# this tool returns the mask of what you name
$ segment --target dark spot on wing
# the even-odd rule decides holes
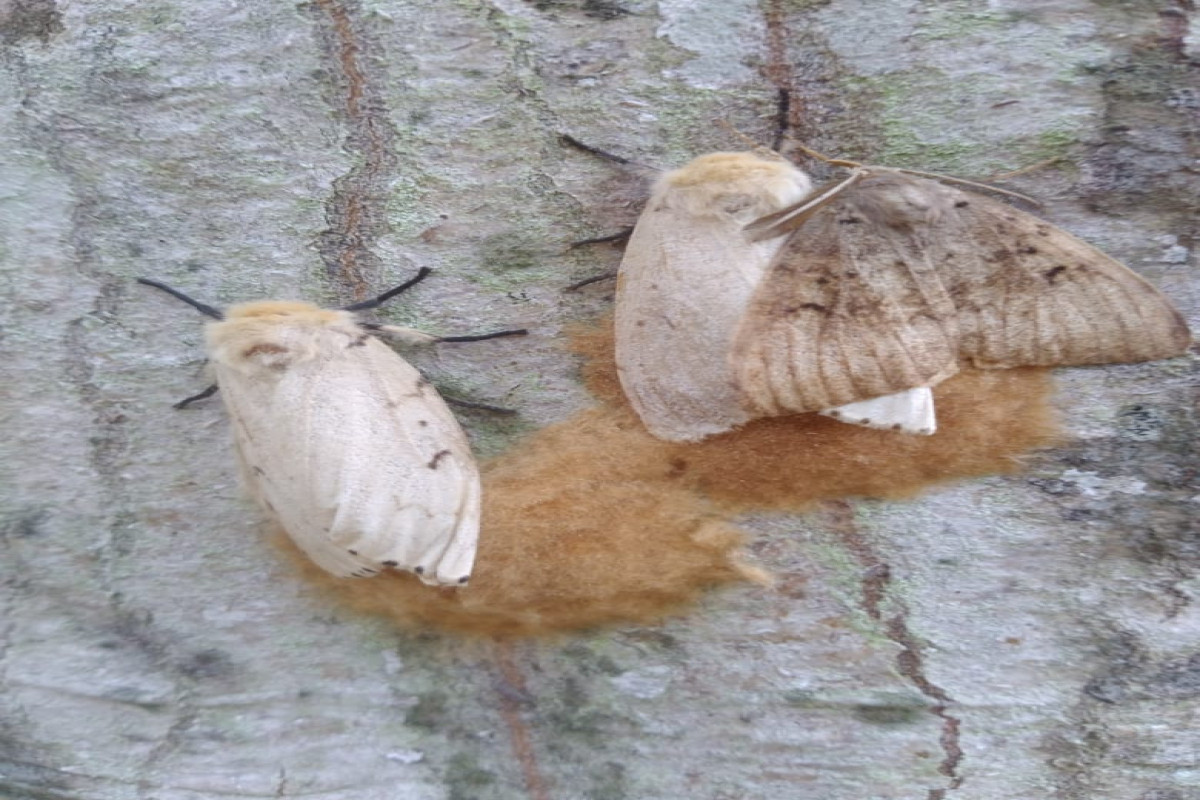
[[[432,470],[436,470],[441,459],[446,456],[451,455],[451,451],[444,449],[436,453],[428,463],[427,467]]]
[[[902,430],[902,425],[898,423],[891,426],[891,430],[898,431]]]
[[[836,419],[841,418],[842,414],[839,410],[833,409],[835,410],[830,410],[825,413],[831,417]]]
[[[428,422],[427,420],[418,420],[418,424],[422,427],[427,427],[429,423]]]
[[[1053,285],[1057,277],[1062,273],[1066,271],[1067,267],[1062,265],[1058,265],[1047,271],[1043,274],[1046,281]]]
[[[366,342],[370,335],[366,333],[362,333],[346,346],[348,348],[365,346]]]
[[[1019,248],[1017,252],[1028,255],[1029,254],[1034,254],[1038,252],[1037,248],[1031,245],[1026,245]]]
[[[859,420],[859,424],[864,425],[869,425],[871,421],[869,418],[863,418]]]
[[[359,555],[358,551],[357,551],[353,549],[348,549],[348,553],[355,556]]]
[[[394,560],[386,560],[380,563],[384,566],[390,567],[394,568],[399,566],[398,562]]]
[[[264,470],[256,465],[251,467],[253,473],[259,476],[264,476],[265,474]]]
[[[416,566],[413,570],[415,574],[419,575],[424,574],[425,570],[424,566]]]
[[[852,224],[858,224],[862,222],[862,219],[857,217],[845,217],[838,220],[839,224],[847,225]]]
[[[468,576],[464,576],[459,579],[458,580],[458,584],[463,585],[464,585],[469,581],[470,577],[469,574]]]
[[[962,208],[966,207],[970,205],[969,200],[962,199],[955,202],[954,207],[958,208]]]

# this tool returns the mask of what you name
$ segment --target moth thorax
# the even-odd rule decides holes
[[[781,158],[767,158],[754,153],[715,153],[697,158],[682,168],[668,173],[661,178],[655,189],[655,196],[666,200],[670,206],[696,216],[731,216],[743,222],[771,213],[800,200],[811,191],[812,185],[807,175]]]
[[[343,311],[322,309],[306,303],[264,302],[236,305],[227,310],[225,319],[206,326],[206,337],[212,360],[242,371],[281,370],[292,364],[314,358],[325,348],[337,345],[361,335],[352,314]]]
[[[906,176],[897,174],[876,174],[860,182],[848,199],[862,216],[872,223],[902,229],[934,224],[953,207],[954,199],[952,191],[930,181],[918,182]]]

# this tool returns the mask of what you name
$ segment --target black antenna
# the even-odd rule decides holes
[[[137,282],[159,289],[192,306],[205,315],[216,320],[220,320],[224,319],[224,314],[219,310],[213,307],[195,300],[179,291],[158,281],[144,278],[136,278]]]
[[[379,306],[425,279],[433,271],[427,267],[421,267],[416,276],[403,284],[385,292],[372,299],[363,301],[343,307],[341,310],[353,312],[372,309]]]
[[[438,342],[469,342],[482,341],[497,338],[512,336],[523,336],[528,334],[528,329],[511,329],[491,333],[472,335],[451,336],[438,338]]]

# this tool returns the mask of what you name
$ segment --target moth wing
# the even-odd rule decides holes
[[[465,582],[474,560],[480,516],[479,475],[464,434],[442,400],[413,367],[372,337],[353,347],[337,342],[340,352],[334,358],[317,358],[292,364],[282,371],[240,372],[218,366],[218,383],[232,419],[239,458],[250,490],[296,542],[319,566],[338,576],[365,576],[389,566],[416,571],[425,583],[451,585]]]
[[[895,430],[911,434],[932,435],[936,430],[935,406],[931,388],[920,387],[901,392],[856,402],[819,412],[843,422],[884,430]]]
[[[624,392],[650,432],[661,439],[691,441],[728,430],[750,419],[741,404],[728,363],[720,354],[727,353],[738,322],[779,241],[752,243],[741,233],[741,225],[727,217],[700,217],[661,203],[644,211],[628,244],[618,278],[615,318],[616,364]]]
[[[1192,340],[1182,316],[1159,291],[1134,272],[1088,244],[1030,214],[993,199],[943,187],[962,196],[930,244],[958,310],[961,354],[964,361],[983,368],[1003,368],[1027,365],[1076,365],[1151,360],[1181,355]]]
[[[957,371],[957,331],[953,306],[920,236],[912,230],[869,222],[850,197],[821,209],[796,230],[775,257],[753,297],[738,330],[730,356],[739,389],[747,407],[757,415],[822,411],[935,383]]]

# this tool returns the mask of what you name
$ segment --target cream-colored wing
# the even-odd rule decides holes
[[[467,582],[474,559],[480,516],[480,485],[477,469],[464,434],[434,389],[408,364],[379,341],[364,335],[350,339],[341,330],[320,331],[312,357],[261,369],[232,368],[217,361],[217,381],[232,419],[238,453],[251,491],[296,542],[321,567],[338,576],[365,576],[387,567],[412,570],[427,584],[455,585]]]
[[[661,439],[691,441],[725,431],[751,419],[740,403],[726,357],[736,326],[779,241],[751,243],[741,232],[741,223],[727,216],[698,217],[674,207],[650,207],[643,213],[626,248],[618,279],[615,314],[616,364],[624,392],[650,432]]]
[[[782,237],[755,243],[742,231],[745,224],[794,203],[811,190],[809,177],[776,155],[754,152],[707,154],[660,178],[627,246],[618,280],[615,317],[616,364],[624,392],[650,432],[665,440],[690,441],[727,430],[750,419],[739,403],[727,357],[736,325],[753,290]]]
[[[932,435],[936,430],[936,420],[934,399],[930,388],[921,387],[901,392],[856,402],[825,410],[820,413],[843,422],[884,430],[893,430],[911,434]]]
[[[1158,290],[1120,263],[1064,231],[1028,214],[991,198],[923,181],[957,197],[952,210],[939,224],[931,241],[931,256],[937,261],[944,283],[956,303],[960,335],[960,355],[965,362],[983,368],[1003,368],[1026,365],[1073,365],[1144,361],[1184,354],[1192,338],[1182,317]]]
[[[919,224],[888,224],[874,205],[868,178],[813,214],[796,230],[776,256],[754,296],[736,335],[730,359],[747,408],[757,415],[822,411],[915,388],[926,387],[953,374],[957,368],[957,334],[954,307],[924,246]]]

